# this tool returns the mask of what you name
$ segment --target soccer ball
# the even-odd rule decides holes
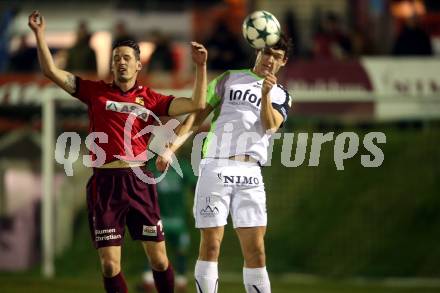
[[[278,41],[280,37],[281,29],[280,24],[273,14],[266,11],[260,10],[262,11],[256,11],[246,17],[243,23],[242,30],[244,37],[247,41],[252,47],[257,49],[261,49],[265,47],[269,47],[275,45]]]

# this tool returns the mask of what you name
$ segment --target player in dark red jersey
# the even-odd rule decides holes
[[[174,286],[174,275],[172,267],[167,257],[155,185],[146,183],[136,175],[130,167],[141,167],[145,175],[152,177],[151,173],[142,167],[145,157],[138,157],[146,150],[148,138],[144,137],[134,138],[135,134],[154,122],[151,112],[158,116],[173,116],[200,110],[205,107],[206,91],[206,69],[207,51],[203,46],[195,42],[191,42],[192,58],[196,65],[196,77],[192,99],[161,95],[146,87],[137,84],[136,79],[141,68],[139,47],[134,41],[125,41],[115,44],[112,53],[112,69],[114,80],[110,85],[102,81],[94,81],[84,80],[56,67],[44,37],[45,31],[45,20],[37,10],[29,16],[29,25],[36,37],[39,62],[44,75],[70,94],[87,104],[90,122],[90,132],[99,132],[106,137],[95,142],[95,159],[94,172],[87,185],[87,201],[91,236],[100,258],[104,285],[106,292],[119,293],[127,292],[127,286],[121,270],[121,245],[126,225],[133,239],[140,240],[152,267],[158,293],[173,292]],[[124,128],[128,119],[133,117],[130,112],[134,112],[138,115],[131,124],[130,149],[127,155],[126,147],[127,129]],[[125,160],[119,160],[117,156],[122,156]],[[99,156],[103,164],[95,163],[99,160]]]

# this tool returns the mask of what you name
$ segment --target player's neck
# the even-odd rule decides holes
[[[256,75],[263,79],[267,76],[260,70],[255,66],[251,71]]]
[[[256,75],[262,78],[264,78],[264,76],[262,76],[260,72],[257,70],[256,66],[252,68],[251,71]]]
[[[121,81],[115,80],[114,82],[117,87],[123,92],[124,92],[128,91],[134,87],[136,83],[136,79],[133,79],[129,81],[124,82],[126,81]]]

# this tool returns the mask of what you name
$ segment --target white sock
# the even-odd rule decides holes
[[[195,273],[196,289],[198,293],[217,293],[218,287],[218,263],[216,262],[205,261],[197,260],[195,268]]]
[[[245,288],[247,293],[270,293],[271,291],[270,286],[270,282],[266,267],[258,268],[247,268],[243,267],[243,279]]]

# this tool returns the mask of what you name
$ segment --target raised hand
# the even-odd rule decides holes
[[[277,79],[275,75],[271,73],[269,73],[265,78],[263,82],[262,89],[262,95],[264,96],[268,95],[268,94],[272,88],[277,82]]]
[[[45,29],[45,22],[44,18],[40,13],[38,10],[36,10],[32,12],[28,19],[28,24],[32,31],[36,34],[44,31]]]
[[[203,45],[196,42],[191,42],[191,52],[193,61],[198,65],[205,65],[207,61],[207,57],[208,53],[206,49]]]

